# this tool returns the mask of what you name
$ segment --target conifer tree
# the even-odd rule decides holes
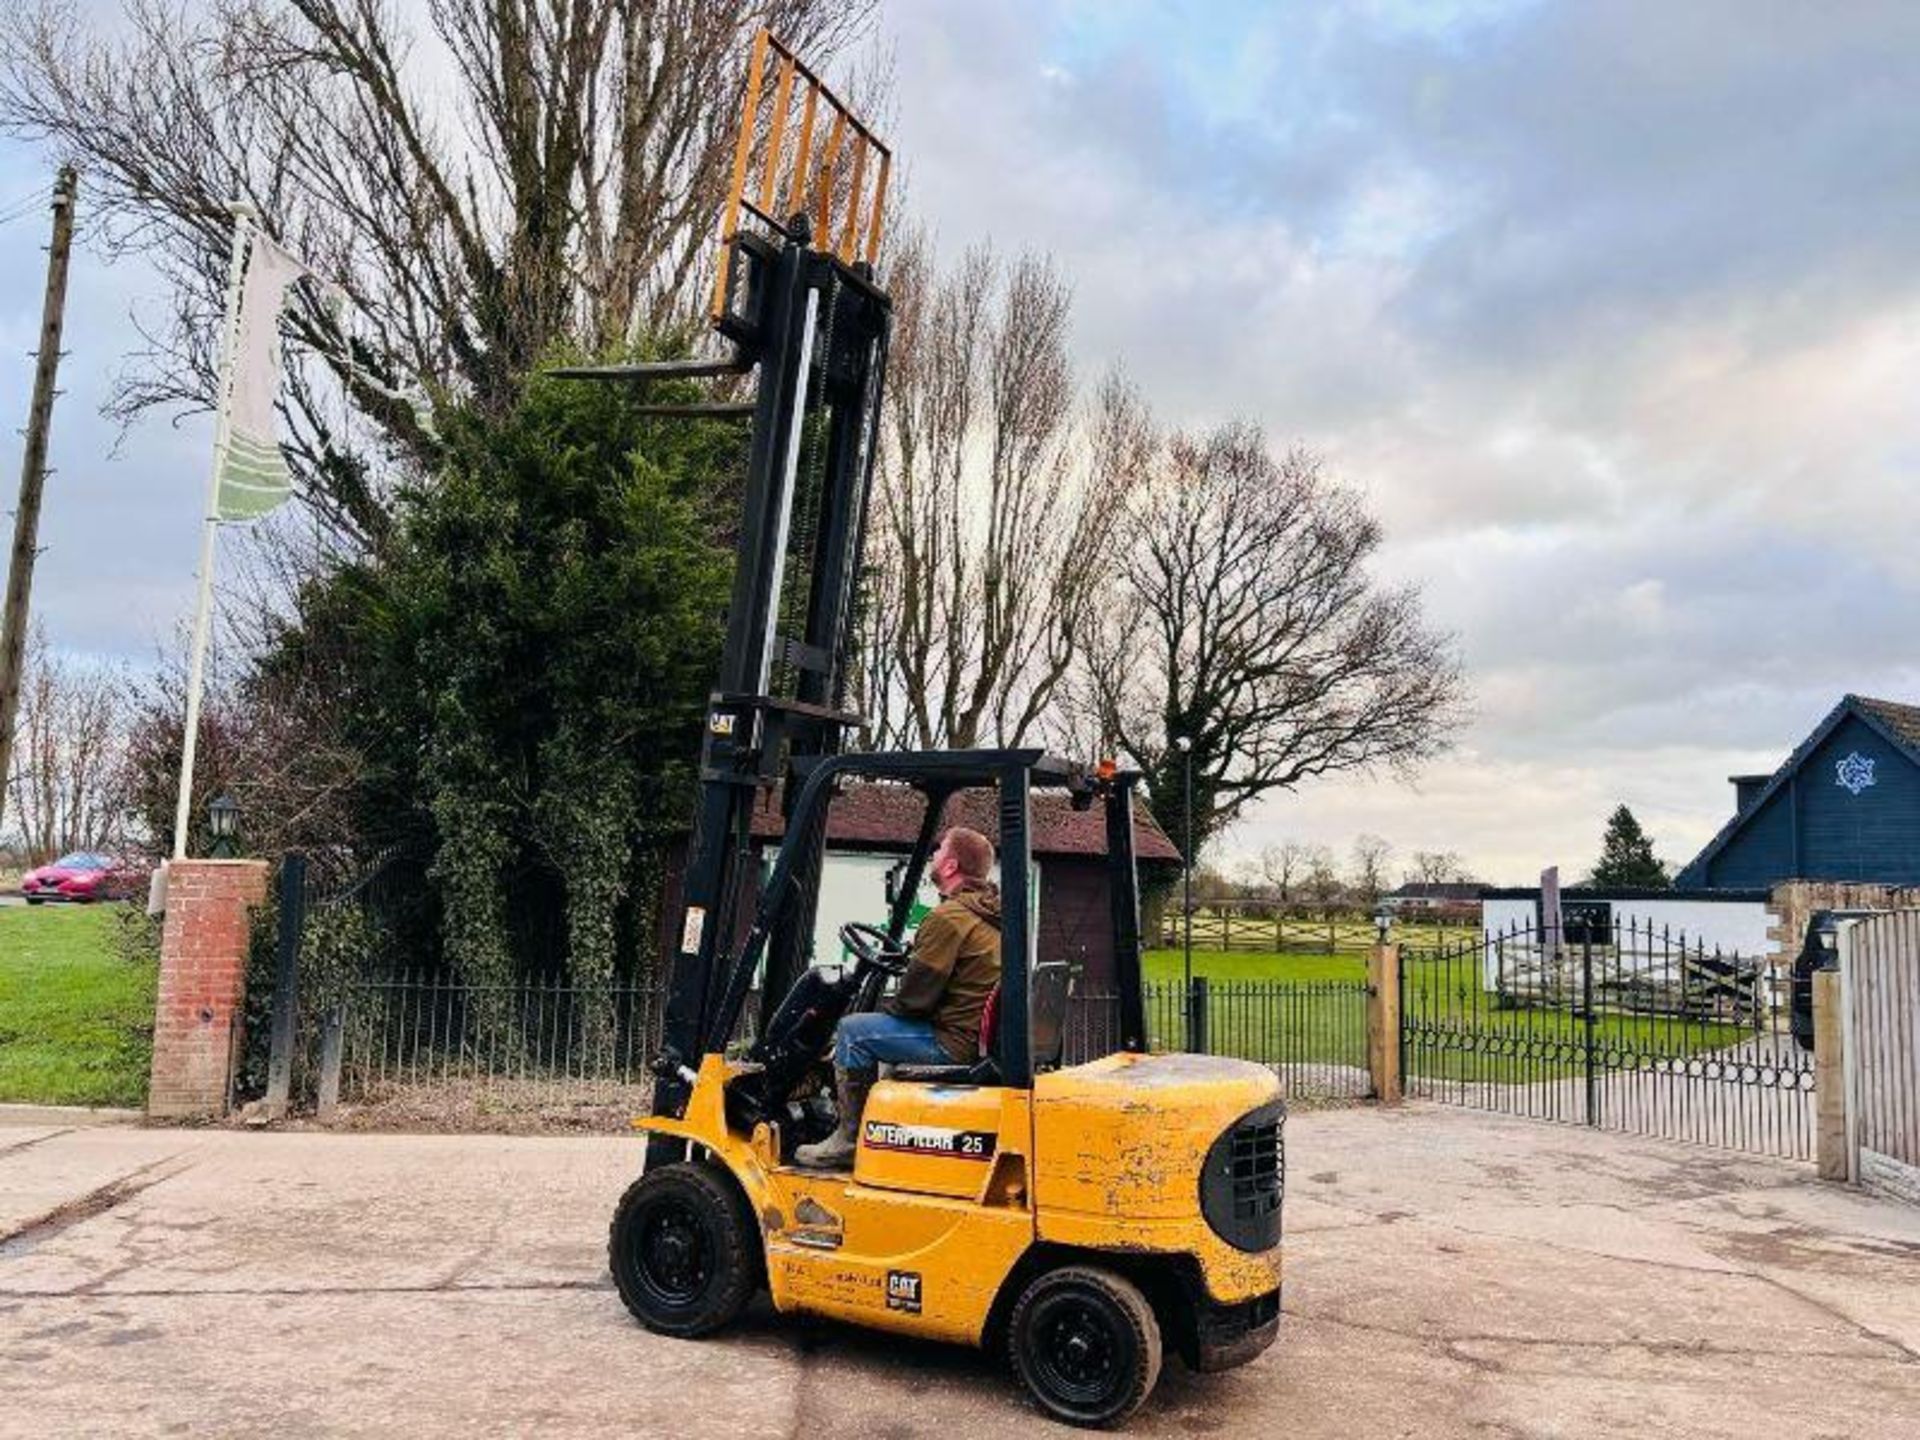
[[[1603,839],[1602,853],[1592,872],[1590,884],[1604,888],[1667,888],[1671,882],[1666,867],[1655,855],[1652,843],[1629,808],[1621,803],[1609,817]]]

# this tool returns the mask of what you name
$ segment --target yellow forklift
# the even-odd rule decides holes
[[[890,154],[797,57],[764,32],[755,41],[724,232],[715,326],[736,347],[730,360],[571,369],[566,375],[643,387],[661,380],[756,373],[751,402],[639,405],[659,415],[737,415],[753,423],[722,674],[707,711],[694,835],[683,885],[653,1113],[633,1122],[647,1137],[644,1171],[619,1201],[610,1227],[609,1264],[622,1301],[652,1331],[691,1338],[721,1330],[763,1289],[776,1309],[1002,1351],[1043,1410],[1076,1425],[1120,1425],[1152,1391],[1166,1346],[1199,1371],[1241,1365],[1273,1343],[1279,1322],[1284,1109],[1272,1071],[1233,1059],[1150,1052],[1143,1004],[1133,802],[1138,777],[1104,764],[1090,772],[1037,749],[846,754],[845,666],[890,326],[888,298],[874,277]],[[1009,903],[1002,926],[1002,979],[973,1064],[895,1068],[870,1090],[850,1172],[798,1168],[793,1152],[836,1128],[827,1059],[838,1020],[877,1005],[906,962],[913,903],[952,796],[985,789],[994,796],[1002,892],[1032,897],[1032,799],[1046,791],[1103,811],[1116,1005],[1113,1054],[1064,1064],[1071,977],[1067,964],[1038,960],[1034,904]],[[816,966],[811,954],[829,806],[850,782],[911,788],[924,802],[915,846],[888,885],[888,924],[839,929],[851,965]],[[784,823],[778,852],[763,870],[752,819],[776,803]],[[762,996],[750,1043],[737,1038],[754,990]]]

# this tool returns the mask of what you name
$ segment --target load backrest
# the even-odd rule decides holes
[[[1058,1067],[1063,1050],[1065,1019],[1070,990],[1070,968],[1066,962],[1050,962],[1035,966],[1030,991],[1030,1020],[1033,1043],[1033,1062],[1036,1069]],[[1002,986],[995,984],[983,1008],[979,1036],[979,1053],[983,1058],[994,1055],[999,1025]]]
[[[1030,991],[1030,1031],[1032,1038],[1032,1061],[1035,1072],[1058,1067],[1063,1053],[1066,1011],[1070,987],[1070,968],[1066,961],[1057,961],[1038,965],[1033,969]]]

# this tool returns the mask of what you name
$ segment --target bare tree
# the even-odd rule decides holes
[[[43,861],[66,851],[107,847],[119,839],[118,777],[123,747],[123,709],[118,676],[108,669],[54,656],[43,633],[36,633],[29,647],[10,786],[13,818],[31,858]]]
[[[1450,639],[1427,626],[1417,589],[1381,587],[1367,572],[1382,532],[1354,493],[1329,481],[1317,456],[1297,449],[1275,460],[1256,426],[1234,421],[1203,435],[1175,434],[1153,451],[1145,481],[1128,489],[1115,595],[1089,653],[1086,689],[1101,731],[1146,772],[1155,811],[1175,833],[1184,825],[1184,761],[1173,741],[1190,740],[1196,835],[1215,836],[1258,797],[1325,774],[1412,767],[1447,746],[1459,722],[1463,684]]]
[[[730,155],[746,35],[763,21],[822,64],[866,30],[872,0],[430,0],[423,36],[383,0],[212,0],[194,16],[165,0],[125,0],[125,25],[110,39],[80,19],[66,0],[28,0],[0,25],[0,129],[50,143],[88,172],[96,242],[110,254],[141,253],[158,265],[173,307],[122,384],[116,410],[207,408],[213,391],[213,345],[228,267],[230,199],[252,201],[267,228],[354,302],[351,334],[315,292],[302,294],[287,324],[329,382],[297,366],[287,396],[291,458],[303,496],[348,536],[364,541],[385,529],[384,465],[433,459],[431,410],[452,397],[504,405],[529,367],[558,343],[591,347],[689,327]]]
[[[1327,846],[1315,844],[1305,847],[1302,888],[1312,902],[1322,907],[1331,906],[1343,889],[1331,850]]]
[[[1385,891],[1393,853],[1393,845],[1378,835],[1363,833],[1356,837],[1352,845],[1351,864],[1352,887],[1358,899],[1368,905],[1374,904]]]
[[[1449,851],[1418,850],[1413,853],[1407,875],[1408,883],[1445,884],[1461,882],[1469,878],[1465,862],[1459,852]]]
[[[1217,865],[1202,864],[1195,867],[1192,879],[1192,890],[1196,907],[1210,906],[1241,898],[1244,888],[1224,869]]]
[[[1086,415],[1077,415],[1074,377],[1067,353],[1071,290],[1052,261],[1030,254],[1003,263],[988,245],[972,246],[949,271],[937,269],[924,236],[909,234],[896,251],[889,274],[896,312],[855,699],[874,722],[868,738],[878,745],[966,746],[1027,741],[1048,719],[1084,640],[1103,586],[1100,564],[1141,407],[1131,388],[1115,377],[1100,386]]]
[[[1258,857],[1257,866],[1260,877],[1271,891],[1284,901],[1291,901],[1295,887],[1304,876],[1312,847],[1299,841],[1287,841],[1265,847]]]
[[[402,838],[409,816],[399,810],[356,816],[350,807],[366,785],[367,760],[348,738],[356,696],[342,692],[341,680],[353,667],[329,647],[352,642],[327,628],[291,631],[272,644],[253,633],[252,626],[275,623],[244,611],[228,617],[223,629],[230,643],[215,648],[201,708],[190,816],[189,853],[206,854],[208,806],[215,797],[227,793],[241,804],[244,848],[255,854],[300,850],[324,861],[349,835],[380,843]],[[116,782],[131,841],[159,848],[170,838],[181,763],[186,675],[181,646],[165,648],[157,665],[126,688],[125,761]],[[236,676],[225,660],[236,655],[262,655]]]

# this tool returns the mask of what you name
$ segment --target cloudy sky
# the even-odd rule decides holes
[[[1254,415],[1279,443],[1306,442],[1370,497],[1390,532],[1382,573],[1423,583],[1436,620],[1459,635],[1478,710],[1460,749],[1414,782],[1333,780],[1273,801],[1227,840],[1232,851],[1297,837],[1344,848],[1363,829],[1412,849],[1454,849],[1499,881],[1590,863],[1606,811],[1629,802],[1671,860],[1690,858],[1730,809],[1729,773],[1771,768],[1845,690],[1920,700],[1920,663],[1909,640],[1920,590],[1920,406],[1920,126],[1920,8],[1910,4],[1522,3],[1500,0],[1149,4],[1102,0],[895,0],[884,21],[898,76],[897,145],[909,164],[912,202],[952,247],[982,235],[1055,253],[1077,283],[1077,349],[1089,373],[1121,359],[1169,421]],[[194,527],[208,441],[205,423],[144,423],[120,443],[96,410],[134,338],[128,308],[155,304],[137,267],[78,258],[36,608],[59,644],[144,662],[191,604]],[[38,214],[0,226],[1,415],[24,417],[45,220]],[[45,182],[38,156],[0,145],[0,210]]]

